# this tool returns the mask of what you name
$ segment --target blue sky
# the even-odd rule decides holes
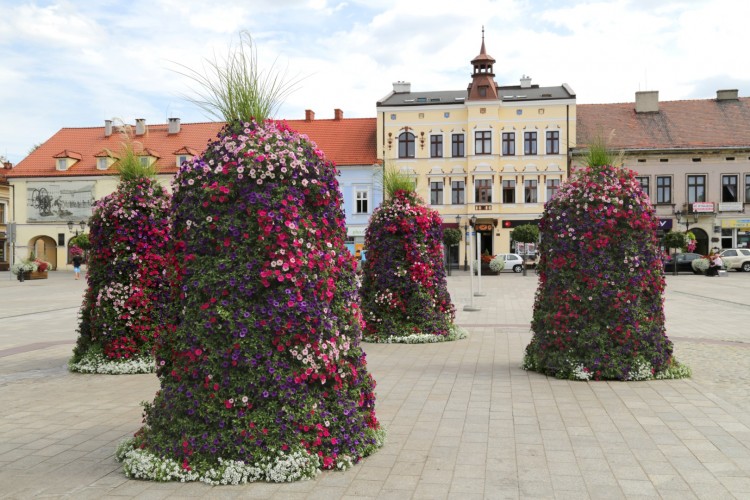
[[[17,164],[33,145],[43,142],[62,127],[102,126],[105,119],[118,118],[132,124],[136,118],[145,118],[147,123],[165,123],[170,116],[189,122],[210,120],[204,112],[184,98],[196,84],[175,72],[179,64],[199,70],[206,61],[225,55],[241,29],[253,35],[262,68],[272,68],[300,82],[278,111],[278,118],[303,119],[305,109],[314,109],[317,118],[332,118],[334,108],[342,108],[345,117],[373,117],[376,101],[389,93],[395,80],[411,81],[413,90],[465,89],[471,74],[470,60],[480,52],[481,28],[485,26],[487,52],[496,59],[496,81],[501,85],[516,84],[525,73],[541,86],[567,83],[576,91],[578,103],[631,102],[637,90],[659,90],[661,100],[712,98],[719,88],[738,88],[741,96],[750,96],[750,69],[746,54],[750,41],[750,3],[743,0],[651,0],[564,1],[481,0],[461,2],[433,0],[252,0],[128,0],[0,0],[0,154]]]

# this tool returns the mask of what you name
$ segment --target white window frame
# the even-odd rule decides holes
[[[372,212],[372,203],[371,188],[368,186],[357,186],[353,186],[354,195],[354,199],[353,214],[368,214]],[[367,211],[358,211],[358,206],[360,201],[365,201],[367,204]],[[364,197],[360,197],[360,194],[364,194]]]
[[[189,161],[189,155],[178,155],[176,158],[176,165],[179,169],[184,162]]]
[[[100,170],[107,170],[109,167],[108,157],[97,157],[97,169]]]
[[[68,169],[68,159],[66,158],[58,158],[56,161],[56,170],[60,171],[64,171]]]

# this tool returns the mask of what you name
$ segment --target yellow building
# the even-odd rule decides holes
[[[576,95],[568,85],[544,87],[531,83],[531,77],[522,77],[519,85],[497,86],[493,69],[495,60],[487,54],[483,35],[480,53],[471,62],[473,69],[472,78],[466,90],[414,92],[408,82],[395,82],[391,92],[377,103],[377,147],[379,158],[387,168],[395,168],[415,178],[417,193],[442,215],[445,227],[460,227],[465,238],[472,217],[481,240],[481,251],[491,254],[514,252],[517,246],[510,240],[510,230],[519,224],[536,221],[541,217],[545,203],[556,191],[568,174],[568,150],[576,145]],[[459,245],[449,257],[454,267],[465,262],[466,245]]]

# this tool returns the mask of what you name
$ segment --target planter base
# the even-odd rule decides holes
[[[31,272],[25,272],[24,275],[24,280],[29,280],[48,279],[48,271],[39,271],[33,272],[29,271]]]

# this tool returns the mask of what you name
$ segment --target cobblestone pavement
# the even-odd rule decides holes
[[[668,333],[675,343],[675,355],[694,370],[690,380],[617,383],[560,381],[520,370],[523,349],[531,338],[529,325],[537,277],[511,274],[481,278],[484,296],[473,298],[480,311],[462,311],[470,299],[468,274],[458,272],[449,278],[449,287],[458,311],[457,322],[470,330],[469,339],[437,345],[366,345],[370,369],[378,383],[377,415],[389,430],[385,447],[348,471],[324,473],[314,480],[288,484],[255,484],[214,488],[201,484],[160,483],[128,480],[112,457],[116,443],[140,427],[140,401],[150,401],[159,383],[154,375],[109,376],[70,374],[65,366],[76,338],[77,311],[86,282],[73,280],[71,273],[56,272],[47,280],[19,283],[0,275],[0,498],[185,498],[190,497],[304,499],[369,498],[707,498],[750,498],[750,361],[750,273],[730,272],[726,279],[684,275],[667,277],[666,309]]]

